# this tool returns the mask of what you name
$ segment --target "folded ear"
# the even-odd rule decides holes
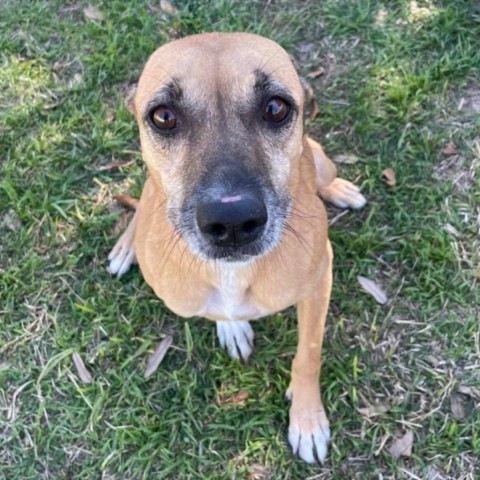
[[[309,120],[313,120],[316,116],[318,112],[318,108],[314,96],[313,90],[311,86],[306,79],[300,76],[298,63],[292,55],[289,55],[291,61],[298,74],[300,82],[303,88],[304,94],[304,111],[303,113],[304,121]]]
[[[124,103],[128,111],[134,116],[136,115],[135,104],[135,98],[137,90],[137,83],[135,83],[128,86],[125,95]]]
[[[328,186],[336,177],[337,172],[335,164],[327,156],[324,152],[323,149],[319,143],[306,136],[305,135],[303,143],[305,155],[313,158],[316,171],[316,180],[317,188]]]

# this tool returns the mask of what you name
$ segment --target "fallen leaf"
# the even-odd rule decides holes
[[[442,151],[443,154],[448,155],[455,155],[459,153],[459,152],[455,144],[451,143],[447,143],[449,144],[446,144]]]
[[[456,237],[460,237],[460,232],[452,225],[448,223],[444,225],[443,229]]]
[[[97,169],[98,171],[102,171],[111,170],[117,168],[129,166],[133,164],[135,160],[131,160],[127,161],[114,161],[104,165],[98,167]]]
[[[458,421],[464,420],[466,416],[464,407],[460,395],[453,393],[450,398],[450,407],[452,414],[453,418]]]
[[[83,383],[88,384],[92,383],[93,380],[91,375],[87,369],[82,358],[81,357],[78,353],[75,352],[72,354],[72,358],[77,371],[78,375],[80,379]]]
[[[325,71],[324,70],[324,69],[320,67],[320,68],[314,71],[313,71],[306,75],[307,78],[311,78],[312,79],[317,78],[323,75]]]
[[[388,186],[393,187],[396,185],[396,176],[394,170],[391,168],[387,168],[383,170],[382,175],[385,179],[386,182]]]
[[[473,387],[462,385],[461,384],[458,388],[458,392],[471,397],[477,400],[480,400],[480,389]]]
[[[174,15],[177,13],[177,9],[167,0],[161,0],[160,3],[160,8],[164,11],[170,15]]]
[[[340,164],[354,164],[358,162],[360,158],[356,155],[351,153],[344,153],[346,154],[341,154],[337,155],[332,158],[335,163]]]
[[[410,457],[412,453],[412,448],[414,436],[412,431],[407,431],[403,437],[396,439],[390,448],[389,447],[389,452],[395,460],[401,456]]]
[[[16,213],[13,209],[10,209],[3,215],[2,220],[2,224],[6,226],[9,230],[13,231],[17,231],[21,226],[21,223]]]
[[[145,378],[149,378],[157,369],[160,364],[164,358],[168,350],[172,343],[173,339],[172,335],[167,335],[159,344],[153,354],[149,357],[146,369],[145,370]]]
[[[378,284],[372,280],[362,276],[358,276],[357,279],[363,289],[368,293],[374,297],[378,304],[385,304],[388,299],[386,294],[382,288],[378,286]]]
[[[384,403],[378,403],[364,408],[357,408],[357,411],[362,415],[368,418],[378,416],[389,411],[390,410],[390,406],[388,404]]]
[[[223,405],[232,404],[238,404],[243,405],[246,400],[248,399],[249,395],[248,391],[242,390],[240,392],[235,395],[222,400],[222,401],[219,402]]]
[[[96,7],[92,5],[88,5],[88,6],[84,8],[83,12],[85,17],[90,20],[94,20],[101,21],[105,18],[102,12]]]
[[[137,209],[136,208],[138,204],[139,200],[132,197],[128,194],[124,193],[123,194],[119,194],[114,196],[114,199],[118,201],[122,206],[133,209]]]
[[[427,473],[426,480],[445,480],[445,477],[433,466],[429,466],[427,470]]]

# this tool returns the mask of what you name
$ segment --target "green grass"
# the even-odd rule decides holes
[[[6,479],[232,479],[339,479],[416,478],[477,479],[480,471],[480,398],[474,394],[480,387],[479,267],[480,169],[480,8],[476,0],[397,2],[331,0],[297,2],[177,1],[177,16],[162,13],[158,2],[112,0],[99,5],[104,21],[86,21],[82,11],[88,2],[3,1],[0,22],[0,476]],[[312,82],[321,113],[307,128],[331,155],[353,152],[361,161],[339,168],[342,176],[359,181],[370,202],[364,211],[344,215],[332,226],[330,235],[335,249],[335,280],[327,328],[321,384],[334,438],[326,465],[309,467],[291,456],[286,440],[288,408],[284,396],[296,342],[294,309],[256,323],[256,353],[247,367],[230,360],[217,346],[213,325],[201,319],[178,319],[164,308],[135,269],[119,281],[106,273],[106,257],[125,215],[112,196],[126,190],[138,196],[144,178],[136,127],[122,101],[128,84],[136,80],[150,52],[171,38],[209,30],[258,32],[277,41],[298,58],[302,75],[322,67],[326,73]],[[175,342],[154,377],[144,380],[145,360],[165,334],[173,334]],[[376,279],[389,292],[390,303],[380,307],[357,285],[357,274]],[[394,460],[387,451],[394,438],[406,430],[415,432],[412,456]],[[79,381],[70,355],[76,350],[84,358],[95,382],[86,386]],[[389,403],[389,412],[367,419],[356,410],[378,401]],[[245,390],[250,394],[244,405],[226,405],[220,400]],[[396,188],[387,187],[380,174],[388,166],[398,174]],[[113,160],[133,160],[133,165],[113,170],[98,170]],[[456,157],[441,152],[450,141],[459,148]],[[455,398],[459,399],[465,414],[452,414]]]

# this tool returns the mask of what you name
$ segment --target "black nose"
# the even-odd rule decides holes
[[[243,194],[239,200],[222,202],[221,200],[202,203],[197,206],[196,218],[200,230],[205,238],[210,242],[219,246],[242,246],[254,241],[260,236],[263,231],[268,218],[267,210],[264,203],[258,198],[250,194]]]

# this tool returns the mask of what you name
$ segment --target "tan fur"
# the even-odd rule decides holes
[[[334,202],[336,194],[336,169],[317,142],[303,136],[302,116],[285,144],[265,147],[279,150],[268,159],[277,169],[272,181],[287,188],[293,203],[287,224],[274,251],[238,266],[227,262],[201,259],[191,251],[187,242],[175,229],[167,217],[167,206],[184,194],[185,175],[199,175],[203,165],[191,161],[195,152],[214,147],[218,139],[207,136],[197,145],[176,144],[173,153],[164,151],[149,135],[142,118],[145,106],[166,78],[177,76],[189,79],[184,89],[185,95],[202,105],[211,104],[210,115],[204,122],[216,123],[216,91],[228,91],[234,99],[247,95],[252,86],[251,72],[256,68],[265,68],[289,89],[299,105],[303,105],[303,91],[298,77],[286,53],[275,43],[255,35],[241,34],[207,34],[187,38],[167,44],[151,56],[139,82],[135,103],[135,108],[140,130],[143,155],[150,174],[145,184],[131,232],[135,231],[135,253],[145,280],[172,311],[181,316],[201,315],[212,320],[249,320],[274,313],[297,303],[299,332],[298,349],[293,364],[289,395],[291,399],[289,440],[294,449],[305,461],[324,460],[329,434],[328,423],[320,397],[319,382],[321,349],[332,279],[332,251],[327,235],[327,218],[325,208],[317,193],[328,193]]]

